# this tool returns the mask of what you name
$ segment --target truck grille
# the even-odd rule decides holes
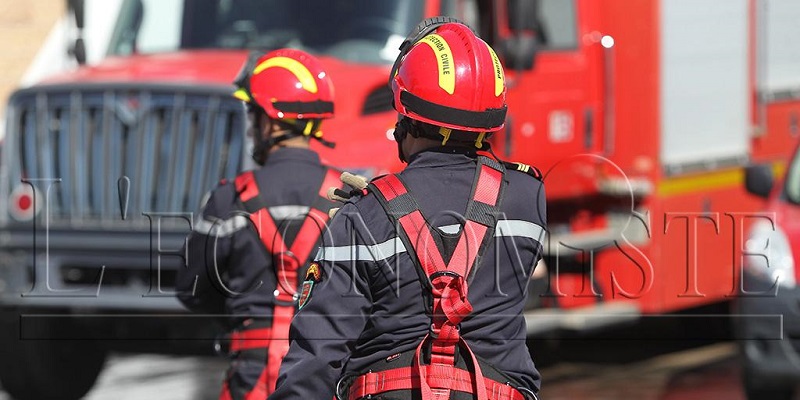
[[[393,111],[392,103],[393,99],[393,93],[386,85],[382,85],[374,90],[366,97],[362,111],[362,115],[370,115],[378,113]]]
[[[61,179],[49,192],[50,221],[84,222],[121,220],[123,210],[130,216],[140,216],[144,212],[183,212],[196,210],[204,194],[222,178],[234,176],[241,169],[245,145],[245,118],[243,106],[224,88],[200,88],[164,86],[137,87],[47,86],[19,91],[11,99],[8,110],[8,122],[4,146],[1,196],[20,184],[21,179],[33,180],[39,190],[47,189],[48,183],[42,179]]]

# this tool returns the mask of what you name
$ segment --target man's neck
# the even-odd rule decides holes
[[[428,149],[439,147],[441,146],[441,142],[432,139],[420,137],[415,137],[408,135],[404,140],[403,146],[403,150],[407,157],[418,153]]]
[[[271,153],[281,148],[299,148],[308,149],[310,148],[308,139],[299,135],[298,137],[291,138],[280,142],[280,143],[274,146],[270,150]]]
[[[452,153],[464,153],[462,154],[472,153],[478,149],[467,147],[466,145],[462,146],[456,145],[452,142],[444,147],[440,141],[427,138],[422,138],[420,137],[416,138],[409,136],[404,140],[410,140],[404,148],[404,152],[409,160],[414,158],[418,154],[425,151],[432,151]]]

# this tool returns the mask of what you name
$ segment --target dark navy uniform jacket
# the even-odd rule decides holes
[[[323,271],[322,278],[313,288],[308,303],[295,315],[290,332],[291,347],[283,362],[276,390],[268,399],[331,399],[338,379],[342,373],[365,373],[364,368],[376,361],[416,347],[429,330],[431,319],[426,313],[426,297],[415,266],[386,214],[372,193],[344,205],[330,222],[329,233],[324,236],[323,245],[316,257]],[[545,222],[545,196],[541,181],[521,172],[508,170],[504,179],[508,182],[501,207],[505,217],[498,224],[494,242],[487,249],[473,280],[469,284],[468,297],[475,311],[462,322],[461,333],[475,354],[531,389],[538,390],[540,378],[526,346],[526,325],[522,314],[530,275],[541,256]],[[464,215],[477,168],[474,155],[436,148],[415,155],[400,176],[416,198],[427,221],[446,235],[457,233],[460,227],[454,213]]]
[[[250,222],[239,202],[233,182],[224,182],[211,192],[210,197],[195,222],[192,233],[188,236],[186,253],[188,268],[180,270],[177,277],[178,297],[187,308],[198,313],[226,313],[230,315],[231,328],[247,317],[271,317],[274,300],[274,292],[277,286],[273,261],[259,238],[254,224]],[[319,190],[327,170],[315,152],[300,148],[281,148],[271,153],[264,166],[253,173],[272,216],[283,233],[283,227],[287,227],[285,238],[288,246],[311,205],[319,196]],[[305,271],[298,271],[299,281],[305,276]]]

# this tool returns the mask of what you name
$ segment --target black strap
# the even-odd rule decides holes
[[[392,202],[388,202],[381,192],[371,183],[367,186],[367,191],[374,193],[377,199],[392,223],[397,234],[413,261],[417,272],[419,281],[426,290],[423,290],[423,295],[427,299],[424,303],[428,314],[432,314],[432,299],[431,295],[432,287],[429,279],[418,261],[418,257],[415,248],[411,245],[411,241],[406,234],[405,230],[401,228],[399,221],[400,218],[420,208],[416,200],[411,194],[406,186],[407,193],[396,198]],[[385,177],[387,175],[383,175],[373,180],[373,182]],[[438,240],[440,235],[433,235],[434,240]],[[441,243],[436,242],[436,246],[440,248]]]
[[[502,125],[505,121],[507,109],[503,108],[496,109],[490,108],[483,111],[472,111],[449,107],[427,101],[407,91],[400,92],[400,101],[407,109],[423,117],[430,118],[443,123],[487,129],[496,128]]]
[[[298,101],[294,102],[283,102],[279,101],[273,102],[273,106],[277,109],[284,112],[303,114],[308,113],[316,113],[320,114],[327,113],[334,113],[334,103],[326,101],[317,100],[312,102],[302,102]]]
[[[503,165],[497,161],[491,158],[483,156],[478,156],[478,165],[472,186],[472,190],[465,217],[469,220],[475,221],[487,227],[487,231],[478,250],[477,256],[474,262],[474,266],[466,278],[467,282],[471,282],[480,266],[483,254],[493,240],[500,212],[500,207],[503,201],[506,187],[505,173],[506,171]],[[490,205],[479,201],[475,201],[475,194],[478,189],[478,181],[481,169],[484,165],[501,173],[501,177],[499,191],[496,204]]]

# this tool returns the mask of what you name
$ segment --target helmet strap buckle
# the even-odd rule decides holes
[[[452,129],[443,127],[440,127],[439,132],[443,137],[443,139],[441,143],[442,146],[446,145],[449,139],[452,132]]]
[[[486,132],[480,132],[475,142],[475,147],[479,149],[481,149],[483,146],[483,141],[486,135]]]

